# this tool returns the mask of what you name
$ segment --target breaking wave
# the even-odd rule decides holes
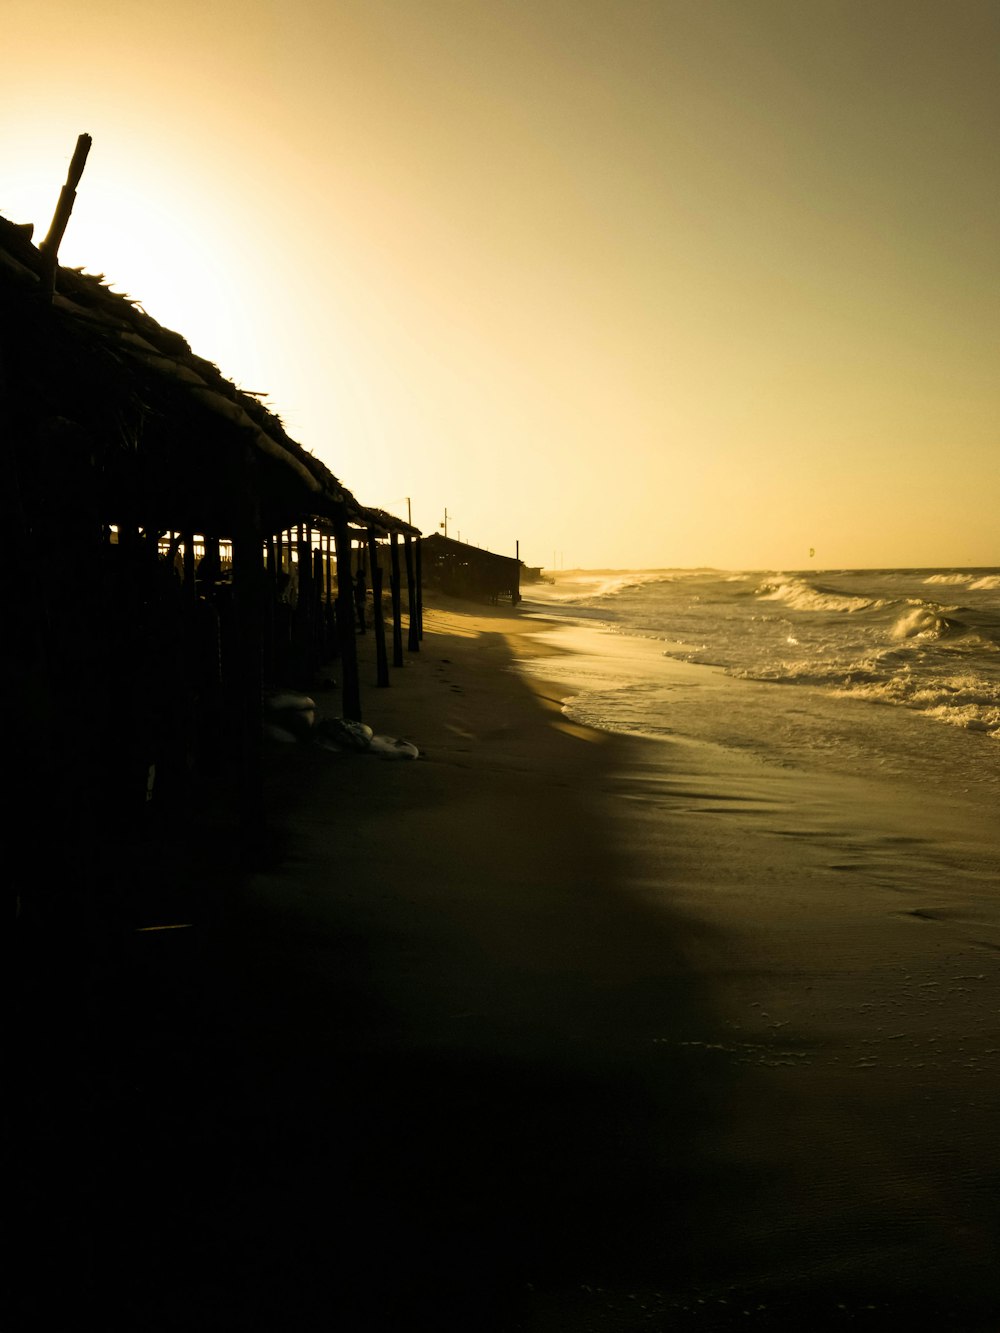
[[[756,594],[759,600],[781,602],[797,610],[840,613],[848,613],[881,608],[888,604],[886,600],[838,592],[815,585],[794,575],[779,582],[765,583],[759,586]]]
[[[926,577],[924,583],[930,585],[942,585],[963,586],[976,591],[990,591],[1000,589],[1000,575],[993,573],[984,574],[968,571],[961,572],[932,574]]]
[[[919,637],[940,638],[950,635],[958,635],[968,630],[968,626],[925,604],[914,606],[896,621],[890,632],[890,636],[894,641]]]
[[[935,681],[922,680],[918,674],[900,673],[887,679],[846,682],[833,691],[839,695],[866,699],[875,703],[901,705],[934,719],[966,730],[985,733],[1000,740],[1000,686],[990,683],[975,675],[958,675]]]

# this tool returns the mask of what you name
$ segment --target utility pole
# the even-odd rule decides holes
[[[444,518],[443,522],[439,524],[439,527],[443,529],[444,535],[447,539],[448,533],[448,517],[449,517],[447,508],[444,509]]]

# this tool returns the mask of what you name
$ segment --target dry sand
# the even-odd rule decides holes
[[[146,937],[142,977],[128,998],[144,1037],[95,1150],[94,1250],[81,1266],[96,1275],[108,1326],[179,1330],[602,1330],[747,1328],[998,1329],[997,1065],[1000,1045],[992,907],[931,903],[920,897],[919,852],[880,810],[880,784],[775,771],[709,747],[605,735],[565,721],[558,689],[510,670],[514,657],[538,654],[537,621],[459,606],[427,611],[423,646],[386,690],[366,690],[366,718],[377,730],[414,740],[425,755],[411,764],[300,747],[274,747],[268,761],[269,800],[285,854],[232,892],[222,928]]]

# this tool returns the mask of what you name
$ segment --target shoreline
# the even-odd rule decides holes
[[[420,1326],[499,1333],[752,1327],[792,1330],[841,1326],[986,1329],[1000,1308],[991,1181],[996,1154],[991,1095],[999,1057],[990,884],[957,903],[926,901],[918,871],[934,845],[859,838],[861,787],[835,777],[803,794],[796,779],[711,747],[598,732],[562,716],[562,685],[515,669],[546,635],[553,663],[570,643],[533,616],[443,602],[426,610],[424,643],[388,689],[365,692],[366,718],[376,731],[411,738],[425,754],[412,763],[296,746],[270,747],[266,788],[286,854],[230,893],[224,925],[192,950],[189,931],[149,938],[157,965],[126,977],[131,1043],[97,1079],[80,1146],[96,1176],[69,1209],[66,1234],[88,1234],[94,1307],[149,1332]]]

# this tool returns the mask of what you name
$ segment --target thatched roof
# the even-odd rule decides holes
[[[265,527],[275,529],[306,517],[345,511],[352,520],[368,524],[368,512],[324,464],[289,436],[279,418],[254,395],[238,389],[210,362],[195,354],[183,336],[159,325],[132,298],[111,291],[104,278],[58,266],[52,299],[45,290],[43,256],[32,242],[32,228],[13,224],[0,217],[0,387],[16,438],[35,448],[54,431],[65,439],[67,430],[96,450],[111,506],[134,507],[139,521],[171,528],[189,527],[224,535],[234,524],[234,499],[248,468],[253,468]],[[411,530],[402,521],[385,514],[379,521],[388,530]]]
[[[417,537],[421,535],[419,528],[378,508],[360,508],[350,516],[353,525],[373,531],[376,536],[386,536],[394,532],[400,535]]]

